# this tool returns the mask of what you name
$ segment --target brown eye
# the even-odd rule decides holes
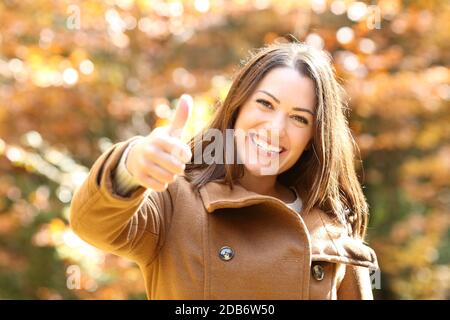
[[[262,105],[267,108],[272,109],[273,109],[273,108],[272,104],[268,101],[264,99],[257,99],[256,102]]]
[[[292,118],[299,122],[307,125],[309,123],[307,119],[305,117],[297,115],[293,115],[295,116],[292,116]]]

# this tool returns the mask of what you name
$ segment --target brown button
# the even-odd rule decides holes
[[[231,247],[227,246],[223,246],[219,251],[219,256],[222,260],[227,261],[231,260],[234,256],[234,251]]]
[[[325,272],[324,273],[324,268],[323,266],[319,264],[314,264],[312,268],[312,274],[314,278],[315,279],[319,281],[323,280]]]

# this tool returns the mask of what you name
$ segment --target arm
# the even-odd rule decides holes
[[[120,195],[117,191],[118,178],[115,178],[115,171],[122,156],[128,145],[137,138],[133,138],[128,141],[116,144],[109,150],[100,156],[94,164],[87,179],[77,190],[72,201],[70,211],[70,221],[72,229],[84,240],[102,250],[128,258],[139,263],[148,263],[153,260],[162,241],[161,237],[165,226],[165,220],[171,211],[171,198],[169,189],[159,193],[150,191],[143,187],[128,183],[128,196]]]
[[[175,178],[184,172],[186,162],[190,160],[192,155],[189,146],[180,139],[181,133],[188,119],[192,105],[192,97],[185,95],[181,95],[173,120],[168,128],[156,128],[147,137],[137,137],[115,145],[101,156],[94,164],[87,179],[76,192],[72,200],[70,215],[72,228],[82,239],[103,250],[126,257],[142,265],[152,262],[164,241],[163,236],[172,214],[173,205],[171,195],[176,187]]]

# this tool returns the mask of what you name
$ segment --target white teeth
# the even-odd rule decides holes
[[[267,143],[268,142],[258,139],[258,137],[257,136],[252,134],[251,137],[253,142],[257,145],[262,149],[267,152],[273,152],[280,153],[282,150],[282,148],[277,147]]]

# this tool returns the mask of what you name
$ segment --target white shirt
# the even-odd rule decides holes
[[[295,201],[290,203],[286,203],[286,205],[298,213],[300,213],[302,209],[302,201],[297,192],[295,188],[291,188],[291,190],[293,190],[296,195],[296,197]]]

